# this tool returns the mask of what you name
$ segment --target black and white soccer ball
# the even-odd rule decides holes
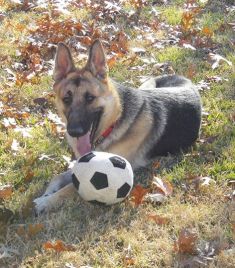
[[[79,194],[83,199],[87,201],[109,205],[117,203],[123,201],[129,194],[133,186],[133,171],[131,166],[129,162],[124,158],[120,156],[114,154],[103,152],[99,152],[93,151],[87,154],[86,154],[79,159],[75,162],[72,168],[73,178],[73,183],[77,190]]]

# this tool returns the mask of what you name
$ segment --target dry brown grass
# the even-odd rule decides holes
[[[134,267],[182,267],[180,259],[174,248],[174,242],[177,241],[180,230],[187,227],[195,231],[198,235],[198,245],[207,242],[211,242],[214,248],[220,252],[214,261],[211,267],[231,267],[235,257],[227,251],[229,237],[228,228],[230,222],[229,213],[229,202],[224,201],[225,188],[221,185],[217,185],[196,196],[189,194],[183,195],[182,191],[176,189],[174,194],[164,205],[158,206],[146,203],[139,207],[135,208],[129,202],[110,207],[99,207],[77,200],[65,205],[60,209],[47,215],[42,215],[29,221],[35,223],[42,223],[44,227],[43,231],[32,237],[17,235],[20,224],[13,224],[7,229],[6,245],[17,250],[20,256],[10,263],[10,267],[66,267],[66,263],[78,267],[86,264],[95,267],[125,267],[125,256],[129,254],[134,262]],[[66,252],[58,253],[43,250],[42,245],[46,240],[53,241],[61,238],[65,243],[75,245],[76,252]],[[170,219],[169,225],[160,226],[148,218],[148,213],[155,213]]]

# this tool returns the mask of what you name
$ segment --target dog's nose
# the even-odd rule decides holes
[[[86,134],[84,128],[80,127],[82,126],[70,127],[68,125],[67,130],[70,136],[75,137],[80,137]]]

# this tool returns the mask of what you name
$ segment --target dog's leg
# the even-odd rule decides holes
[[[58,200],[58,199],[54,194],[60,191],[62,192],[58,193],[63,195],[65,189],[68,189],[64,187],[70,184],[73,186],[72,183],[72,174],[71,170],[69,170],[65,172],[58,175],[54,177],[47,188],[45,192],[42,196],[37,198],[33,201],[35,205],[35,210],[37,214],[41,213],[44,209],[47,210],[46,208],[51,206],[49,203],[53,203],[52,204],[53,207],[54,202],[57,202],[53,199]],[[63,191],[60,190],[64,189],[63,190]]]
[[[56,192],[67,185],[68,184],[72,182],[72,174],[71,170],[69,170],[67,171],[62,173],[54,177],[47,188],[43,196],[46,196],[52,194]]]
[[[45,195],[38,198],[33,201],[35,205],[35,211],[37,215],[43,212],[49,211],[50,210],[62,204],[63,201],[73,197],[76,195],[77,195],[77,191],[73,184],[74,183],[70,183],[65,186],[54,193],[53,193],[49,195]]]

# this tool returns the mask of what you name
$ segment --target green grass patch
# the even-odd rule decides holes
[[[169,24],[173,26],[180,24],[182,17],[183,10],[182,9],[175,6],[168,6],[170,7],[160,8],[162,18]]]

